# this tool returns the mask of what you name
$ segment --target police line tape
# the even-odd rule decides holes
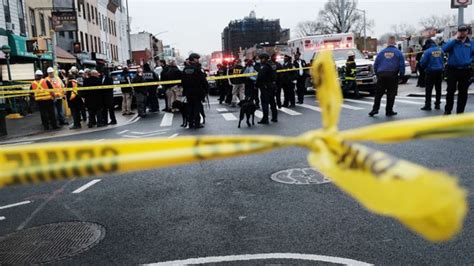
[[[182,80],[171,80],[169,81],[159,81],[153,82],[137,83],[110,85],[97,86],[81,87],[78,88],[78,91],[101,90],[105,89],[126,88],[145,87],[149,86],[170,85],[180,84]],[[0,86],[0,99],[6,97],[6,95],[17,95],[15,97],[21,97],[28,93],[33,94],[35,91],[29,90],[30,84],[22,85]],[[215,76],[207,77],[207,81],[227,80],[225,79],[241,78],[257,76],[259,74],[255,72],[255,73],[240,74],[221,76]],[[278,73],[282,73],[302,70],[299,68],[293,68],[291,69],[285,69],[277,70]],[[17,88],[24,88],[21,90],[11,90],[5,91],[5,89],[14,89]],[[65,92],[74,90],[72,88],[64,88]],[[44,89],[47,91],[54,92],[54,89]],[[304,67],[303,70],[307,70],[311,67]]]
[[[332,180],[335,185],[350,195],[368,210],[380,215],[394,218],[416,233],[431,241],[437,242],[449,240],[462,230],[467,211],[466,191],[458,185],[457,179],[449,174],[432,170],[365,147],[354,142],[359,141],[381,143],[393,143],[418,139],[454,138],[474,135],[474,113],[448,117],[437,117],[386,123],[346,131],[338,132],[338,124],[343,98],[330,52],[324,52],[317,57],[311,70],[321,108],[323,129],[308,132],[296,137],[272,136],[214,136],[182,137],[171,139],[158,138],[124,141],[111,140],[92,144],[80,141],[55,143],[38,144],[0,148],[0,187],[24,184],[30,184],[90,176],[111,175],[186,164],[215,159],[220,159],[272,151],[276,149],[295,146],[308,149],[310,153],[308,159],[310,165]]]

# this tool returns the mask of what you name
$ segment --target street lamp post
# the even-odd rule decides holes
[[[356,10],[363,13],[364,27],[364,50],[367,51],[367,33],[366,28],[367,24],[366,19],[366,10],[359,9],[355,8],[355,10]]]
[[[10,56],[11,50],[10,46],[6,45],[3,45],[1,48],[2,51],[5,55],[7,66],[8,76],[8,80],[11,81],[12,79],[11,75],[10,62]]]

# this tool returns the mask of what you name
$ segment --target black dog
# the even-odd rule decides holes
[[[240,118],[238,128],[241,128],[241,124],[242,120],[244,120],[245,116],[248,120],[246,121],[248,126],[251,127],[250,118],[251,116],[252,118],[252,125],[255,125],[255,113],[257,109],[257,107],[255,103],[254,103],[252,99],[246,99],[241,101],[240,101],[239,105],[241,109],[240,110]]]
[[[174,109],[179,110],[182,115],[183,121],[182,125],[180,126],[185,128],[188,127],[189,123],[189,110],[188,103],[180,102],[182,101],[174,101],[172,104],[172,109]],[[201,108],[200,113],[203,118],[203,124],[205,124],[206,117],[204,112],[204,108]]]

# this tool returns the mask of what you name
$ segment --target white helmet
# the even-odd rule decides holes
[[[77,67],[73,66],[72,68],[71,66],[70,72],[73,73],[78,73],[78,71]]]
[[[42,71],[41,70],[37,70],[35,73],[35,76],[43,76],[44,75]]]
[[[354,51],[350,51],[347,53],[349,57],[351,56],[355,56],[355,55]]]
[[[47,70],[48,75],[50,73],[54,73],[54,69],[51,67],[50,66]]]
[[[84,70],[81,69],[81,71],[80,69],[78,73],[80,74],[84,74]]]

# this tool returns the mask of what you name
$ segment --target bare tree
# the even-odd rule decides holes
[[[330,32],[323,31],[325,27],[318,22],[317,21],[313,21],[307,20],[309,21],[303,21],[298,23],[296,27],[296,33],[297,37],[302,37],[311,35],[326,34]]]
[[[413,26],[406,23],[402,23],[397,25],[392,25],[391,28],[393,32],[393,36],[394,35],[398,38],[412,36],[412,35],[416,35],[417,31],[417,29]]]
[[[434,15],[424,18],[422,18],[419,23],[422,28],[425,29],[435,29],[439,31],[443,29],[448,26],[457,24],[457,16],[455,15],[445,15],[441,16]]]
[[[324,32],[339,33],[354,32],[363,28],[363,15],[357,10],[357,6],[358,2],[356,0],[348,1],[346,0],[344,7],[342,4],[342,0],[329,0],[325,5],[323,9],[319,11],[318,21],[324,28]],[[367,22],[367,29],[371,30],[373,24]]]

